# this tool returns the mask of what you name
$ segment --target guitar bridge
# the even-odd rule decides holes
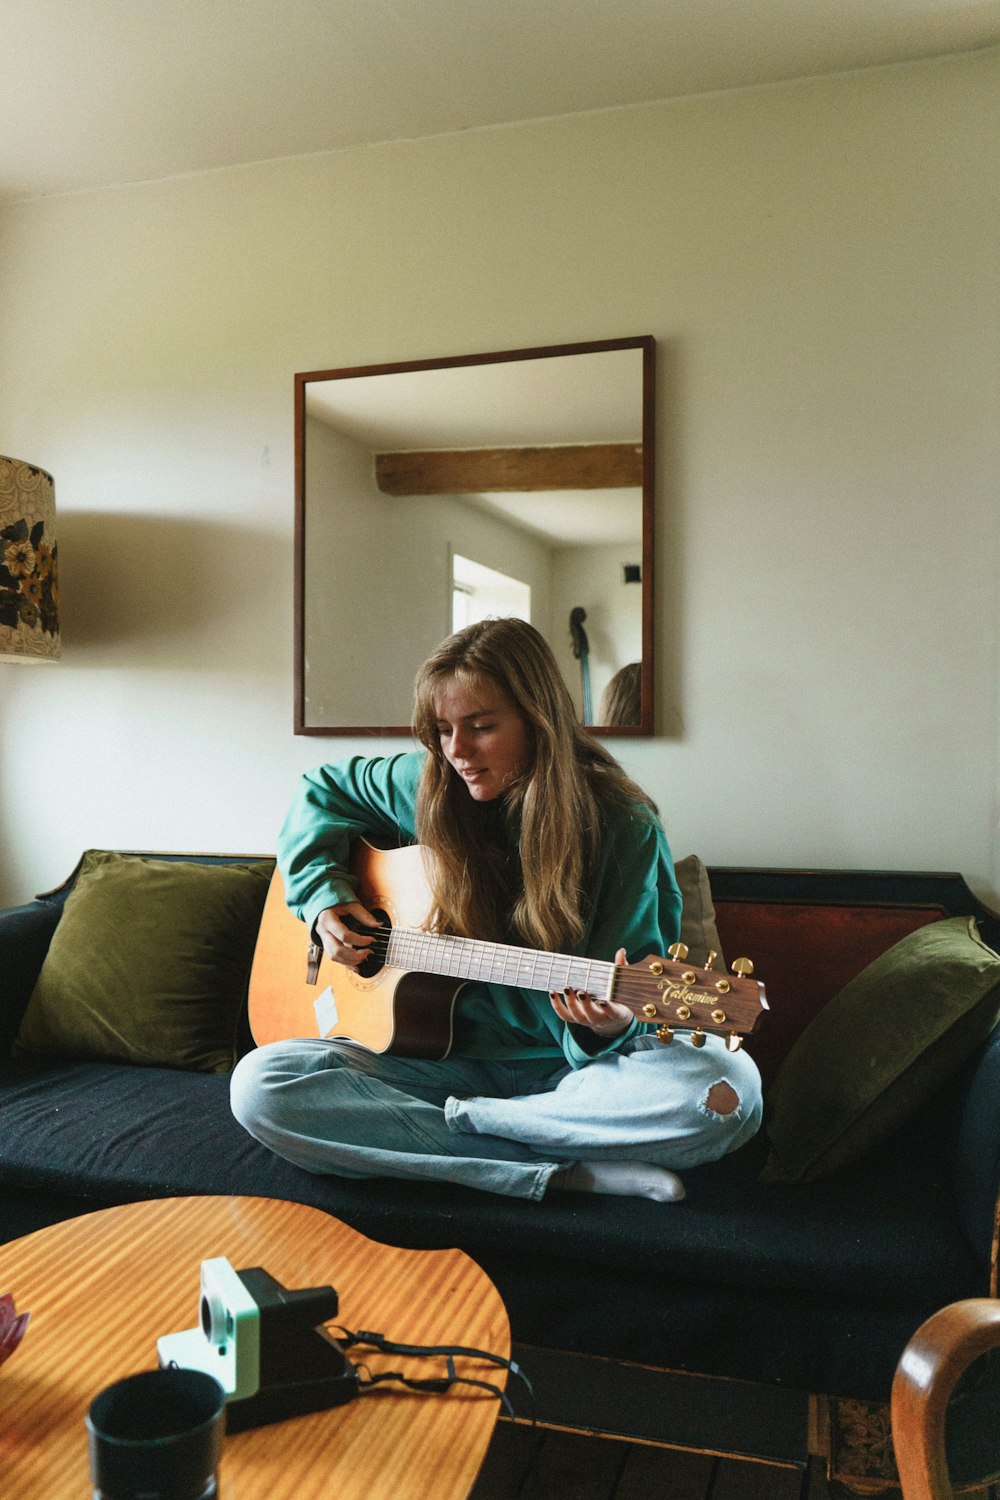
[[[323,950],[320,945],[314,942],[310,942],[307,953],[306,983],[310,985],[318,984],[319,970]]]

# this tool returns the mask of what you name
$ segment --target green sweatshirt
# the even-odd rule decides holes
[[[351,844],[365,833],[397,843],[414,843],[416,793],[426,751],[373,758],[354,757],[317,768],[305,775],[278,838],[278,860],[290,909],[311,928],[323,910],[358,898],[350,872]],[[593,902],[583,940],[565,951],[610,962],[621,946],[632,963],[652,953],[662,954],[678,937],[681,902],[666,837],[657,819],[639,805],[634,811],[606,808],[601,846],[592,882]],[[456,1006],[454,1051],[469,1056],[511,1060],[560,1056],[577,1068],[603,1052],[612,1051],[643,1028],[635,1021],[625,1034],[608,1043],[587,1028],[566,1024],[553,1011],[546,993],[501,985],[470,982],[463,987]],[[526,946],[519,938],[509,938],[515,946]]]

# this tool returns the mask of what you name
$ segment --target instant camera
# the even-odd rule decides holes
[[[225,1257],[201,1261],[199,1326],[157,1339],[158,1364],[202,1371],[214,1376],[226,1391],[226,1431],[235,1432],[348,1402],[357,1392],[356,1372],[333,1337],[321,1326],[338,1313],[338,1296],[331,1285],[290,1291],[260,1267],[235,1271]]]

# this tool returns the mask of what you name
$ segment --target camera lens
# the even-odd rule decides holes
[[[217,1347],[220,1353],[225,1351],[227,1340],[234,1335],[234,1320],[231,1312],[221,1297],[203,1294],[200,1303],[200,1319],[202,1331],[207,1341]]]

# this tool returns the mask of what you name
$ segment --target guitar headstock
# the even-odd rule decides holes
[[[697,1046],[703,1045],[705,1034],[726,1034],[730,1051],[736,1051],[743,1036],[755,1031],[768,1007],[762,982],[752,979],[753,965],[749,959],[737,958],[729,974],[714,969],[715,953],[710,953],[705,967],[699,968],[687,963],[688,949],[681,942],[668,949],[669,957],[650,956],[633,965],[616,967],[612,998],[632,1010],[639,1019],[658,1026],[657,1036],[663,1042],[671,1041],[675,1028],[693,1032],[692,1041]]]

